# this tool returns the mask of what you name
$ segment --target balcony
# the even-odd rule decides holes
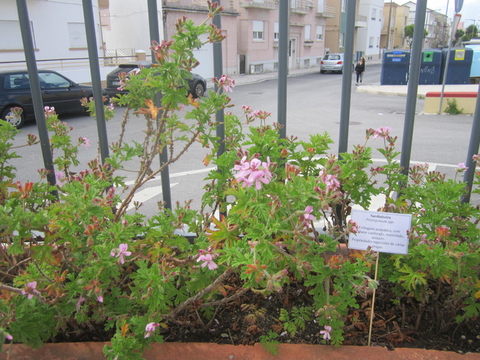
[[[367,16],[357,15],[355,21],[355,27],[360,28],[366,28],[367,26]]]
[[[320,6],[317,10],[316,16],[319,17],[331,18],[335,18],[335,8],[336,7],[323,5],[324,6]]]
[[[309,14],[311,10],[312,7],[313,9],[313,2],[309,0],[291,0],[291,13],[299,14],[304,15]]]
[[[244,8],[248,8],[267,9],[272,10],[276,9],[278,2],[274,0],[267,0],[263,1],[257,0],[254,0],[250,1],[246,1],[240,2],[240,6]]]

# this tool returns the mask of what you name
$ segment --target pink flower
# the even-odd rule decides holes
[[[234,176],[239,182],[243,182],[243,187],[249,187],[255,185],[256,190],[261,190],[262,184],[268,184],[272,178],[272,174],[269,169],[270,165],[270,160],[271,159],[267,158],[267,162],[263,162],[256,158],[252,159],[250,162],[246,161],[246,157],[243,157],[240,163],[234,166],[234,170],[238,172]]]
[[[348,231],[354,234],[356,234],[358,231],[358,224],[354,221],[349,219],[347,227]]]
[[[55,109],[56,108],[52,107],[45,106],[44,109],[45,117],[53,116],[56,115]]]
[[[466,167],[465,163],[459,163],[457,167],[456,172],[463,172],[467,170],[469,168],[467,167]]]
[[[27,296],[28,299],[32,299],[34,297],[32,296],[36,296],[40,295],[40,293],[37,289],[36,291],[37,282],[35,281],[33,281],[26,284],[27,288],[26,290],[22,290],[22,294]]]
[[[315,217],[310,213],[313,211],[313,207],[311,206],[307,206],[304,211],[305,211],[305,215],[304,213],[303,217],[306,221],[310,220],[314,221],[315,219]]]
[[[83,144],[85,147],[89,147],[90,146],[90,142],[88,138],[84,137],[81,137],[77,140],[79,140],[79,144]]]
[[[146,334],[145,334],[144,338],[147,338],[153,335],[154,330],[155,332],[156,327],[160,326],[160,324],[151,322],[153,323],[148,323],[145,328],[145,330]]]
[[[58,171],[56,174],[57,183],[60,187],[61,186],[65,183],[64,179],[65,179],[64,173],[62,171]]]
[[[78,312],[80,310],[81,304],[84,300],[83,296],[80,295],[80,296],[77,302],[76,307],[76,311]]]
[[[373,137],[375,139],[378,137],[386,138],[389,134],[392,129],[389,127],[382,127],[378,129],[376,129],[374,134]]]
[[[340,184],[338,180],[337,181],[338,175],[336,175],[326,174],[324,170],[321,170],[319,175],[322,181],[326,186],[326,191],[332,191],[332,192],[337,190],[340,188]]]
[[[97,301],[101,303],[103,303],[104,300],[102,295],[98,295],[97,297]]]
[[[132,252],[128,251],[127,252],[128,246],[128,245],[123,243],[119,245],[118,249],[113,249],[110,254],[112,256],[118,257],[120,261],[121,264],[124,264],[125,260],[124,261],[124,256],[130,256]]]
[[[217,80],[215,77],[214,81],[216,81],[218,85],[222,87],[225,92],[233,92],[233,87],[235,87],[235,82],[229,77],[225,75],[221,75],[223,76],[219,79]]]
[[[320,331],[320,334],[324,336],[322,337],[326,340],[332,339],[331,338],[330,333],[332,329],[331,326],[324,326],[325,330]]]
[[[7,333],[6,332],[5,337],[6,339],[11,341],[12,339],[13,341],[13,336]]]
[[[208,266],[209,270],[214,270],[219,266],[213,261],[214,255],[210,254],[203,255],[203,254],[198,257],[197,262],[203,261],[203,264],[200,266],[203,267]]]

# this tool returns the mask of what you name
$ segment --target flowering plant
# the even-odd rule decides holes
[[[141,359],[143,350],[153,341],[162,342],[174,332],[215,332],[221,325],[217,318],[228,306],[244,314],[228,332],[244,331],[253,339],[267,343],[294,336],[305,329],[305,323],[311,320],[317,336],[312,342],[339,345],[360,320],[349,311],[366,309],[364,305],[380,282],[391,281],[393,307],[408,303],[418,309],[416,323],[431,315],[444,328],[478,315],[480,308],[478,208],[460,201],[465,185],[419,165],[413,166],[407,179],[395,158],[399,155],[389,128],[367,129],[365,143],[338,157],[329,154],[329,134],[313,134],[308,141],[279,137],[279,124],[268,124],[270,114],[243,106],[243,117],[225,113],[225,152],[217,157],[219,141],[215,134],[215,112],[231,107],[227,94],[235,85],[226,75],[216,80],[218,90],[199,100],[186,96],[185,79],[196,63],[192,50],[201,45],[197,36],[208,32],[212,41],[222,40],[218,30],[206,23],[196,26],[188,19],[180,19],[173,40],[152,46],[159,65],[132,75],[121,85],[130,92],[117,100],[127,108],[118,142],[113,143],[105,165],[94,159],[82,172],[74,172],[79,147],[89,145],[88,138],[71,139],[69,126],[59,121],[52,108],[46,111],[59,182],[54,186],[46,183],[43,169],[40,182],[15,183],[15,168],[8,163],[16,156],[11,143],[18,130],[5,122],[0,128],[0,214],[2,234],[1,259],[0,333],[5,339],[38,346],[59,336],[64,340],[77,340],[86,334],[111,342],[103,351],[108,359]],[[188,203],[170,210],[160,207],[157,215],[147,218],[139,211],[141,204],[132,201],[136,190],[178,158],[196,141],[210,151],[203,163],[215,163],[215,170],[209,173],[200,211],[193,210]],[[379,281],[372,279],[372,269],[379,255],[372,251],[348,252],[348,236],[358,231],[358,224],[348,219],[353,205],[369,209],[375,196],[385,199],[380,211],[414,214],[409,255],[386,255],[379,262]],[[145,136],[142,143],[126,143],[123,138],[132,114],[144,116]],[[262,328],[261,319],[267,311],[254,301],[283,299],[283,306],[273,315],[277,321],[269,328]],[[133,185],[128,187],[118,172],[133,163],[140,164]],[[378,151],[385,156],[385,165],[374,167],[369,142],[381,141]],[[162,151],[168,151],[169,160],[156,169],[153,162]],[[301,305],[290,306],[288,293],[304,299]],[[161,107],[153,101],[160,90],[163,95]],[[210,19],[221,9],[209,4]],[[193,241],[181,232],[184,228],[196,235]],[[438,313],[424,310],[430,305],[439,309]],[[37,140],[31,135],[27,145],[33,146]],[[440,317],[444,310],[453,316],[447,319]]]

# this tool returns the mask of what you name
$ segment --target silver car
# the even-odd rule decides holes
[[[344,54],[342,53],[332,53],[325,55],[320,64],[320,73],[323,74],[328,71],[337,72],[341,74],[343,73],[344,63]]]

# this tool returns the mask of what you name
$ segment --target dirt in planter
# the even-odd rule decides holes
[[[307,315],[300,321],[291,314],[293,310],[312,306],[313,301],[306,288],[300,283],[291,283],[280,293],[275,293],[266,297],[252,292],[248,292],[229,303],[223,304],[215,308],[205,308],[201,302],[195,304],[178,315],[175,322],[168,322],[168,329],[163,330],[162,334],[166,342],[199,342],[240,345],[252,345],[261,341],[261,337],[272,331],[280,335],[276,340],[283,343],[325,344],[320,333],[324,326],[318,326],[312,309],[308,320]],[[392,349],[400,347],[442,350],[462,353],[473,352],[480,353],[480,319],[476,318],[461,324],[456,324],[450,314],[445,314],[446,318],[432,316],[427,310],[423,312],[419,322],[418,317],[418,303],[405,301],[395,304],[391,284],[383,281],[377,290],[377,297],[371,342],[371,346],[382,346]],[[371,299],[359,299],[360,309],[351,309],[345,321],[344,334],[344,345],[366,346],[368,342],[368,335],[371,310]],[[71,341],[108,341],[112,336],[113,332],[102,332],[102,324],[88,324],[80,328],[71,323],[71,330],[52,339],[54,342]],[[242,285],[236,276],[231,276],[225,286],[238,290]],[[290,317],[289,321],[290,327],[280,320],[281,309],[285,309]]]

